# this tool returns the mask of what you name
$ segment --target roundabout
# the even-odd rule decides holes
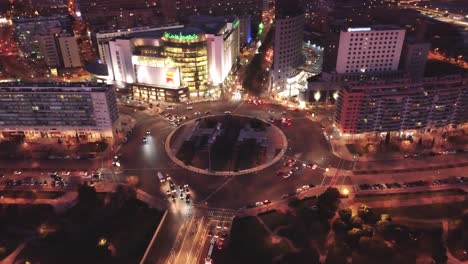
[[[235,176],[256,173],[278,162],[286,153],[288,142],[284,133],[276,126],[257,118],[243,115],[233,115],[229,113],[222,115],[212,115],[190,120],[171,132],[165,140],[165,151],[172,162],[185,169],[199,174],[221,176]]]

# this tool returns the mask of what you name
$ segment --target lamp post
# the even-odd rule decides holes
[[[317,90],[314,94],[314,98],[316,101],[316,111],[318,108],[318,103],[321,97],[321,95],[320,91]]]

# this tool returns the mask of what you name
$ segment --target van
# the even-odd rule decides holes
[[[158,175],[159,180],[161,183],[165,182],[165,179],[162,173],[161,172],[157,172],[157,177]]]

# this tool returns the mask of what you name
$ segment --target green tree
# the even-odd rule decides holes
[[[343,208],[345,209],[340,209],[338,212],[339,215],[341,219],[342,220],[346,222],[349,222],[351,220],[352,214],[352,210],[349,208]]]
[[[88,206],[93,206],[96,204],[97,200],[97,194],[95,188],[87,185],[81,185],[78,189],[78,202],[83,205]]]
[[[343,235],[347,233],[351,228],[346,222],[339,218],[337,218],[332,224],[332,228],[337,235]]]
[[[365,223],[369,223],[374,221],[374,215],[372,209],[366,205],[363,204],[359,206],[358,211],[358,215]]]
[[[378,233],[385,236],[386,235],[387,235],[390,229],[391,223],[389,221],[385,220],[380,220],[376,223],[375,228],[377,232]]]
[[[369,225],[363,224],[361,230],[362,228],[363,233],[363,236],[370,237],[372,237],[374,234],[374,229],[373,227]]]
[[[355,228],[361,228],[363,224],[363,219],[362,221],[361,217],[357,216],[353,216],[351,219],[351,226]]]

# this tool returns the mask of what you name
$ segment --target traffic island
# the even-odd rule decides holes
[[[282,158],[287,148],[287,140],[283,132],[276,126],[257,118],[226,113],[225,115],[214,115],[202,117],[186,122],[171,133],[165,141],[165,150],[172,161],[181,167],[193,172],[207,175],[230,176],[249,174],[265,169],[275,163]]]

